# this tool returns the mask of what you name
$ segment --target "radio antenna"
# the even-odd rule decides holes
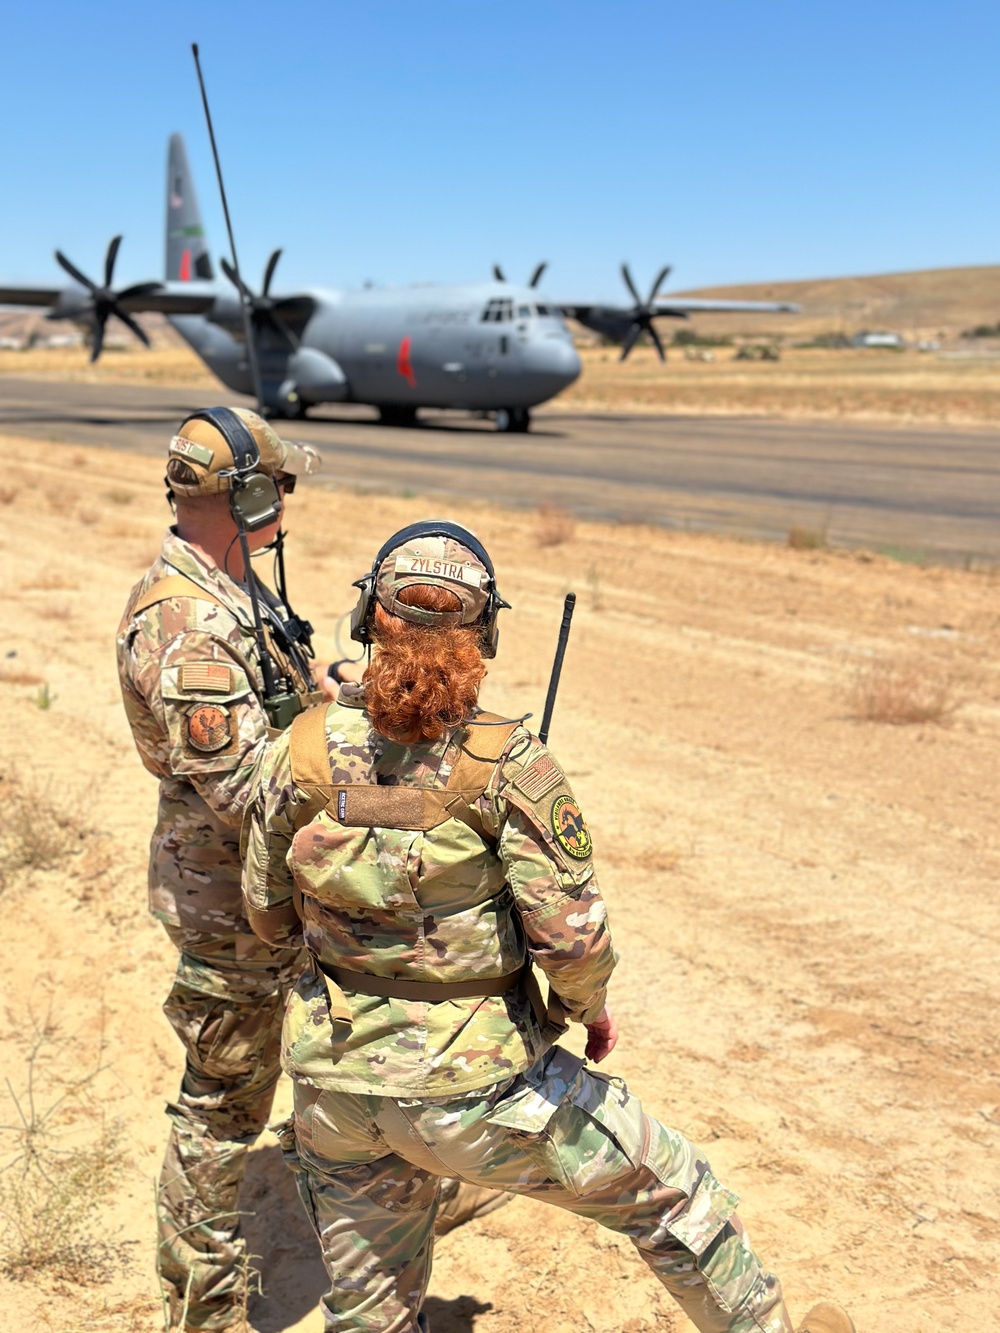
[[[259,364],[257,356],[248,291],[242,281],[221,166],[205,84],[200,63],[198,43],[191,43],[214,161],[233,263],[241,305],[248,359],[258,411],[263,415],[264,403]]]

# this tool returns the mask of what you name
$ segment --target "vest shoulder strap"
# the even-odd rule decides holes
[[[161,602],[174,597],[181,597],[208,602],[222,607],[226,605],[217,597],[186,576],[179,574],[165,576],[156,582],[137,598],[131,609],[130,615],[134,617],[143,611]]]
[[[301,787],[330,786],[332,775],[326,740],[326,718],[329,704],[325,701],[298,714],[292,722],[289,735],[289,758],[292,778],[296,785]]]

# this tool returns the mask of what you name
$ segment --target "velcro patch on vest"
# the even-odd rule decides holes
[[[422,574],[462,582],[477,588],[482,587],[482,571],[471,564],[423,556],[400,556],[395,559],[395,574]]]
[[[178,685],[182,692],[210,692],[228,694],[232,692],[233,671],[231,667],[223,663],[208,661],[182,664],[179,669]]]
[[[207,468],[211,466],[214,458],[214,451],[203,445],[197,443],[182,436],[174,436],[170,442],[169,455],[181,457],[198,463]]]
[[[334,803],[338,822],[351,827],[372,827],[404,829],[419,829],[423,827],[425,806],[423,789],[360,784],[335,792]]]
[[[547,755],[543,754],[522,770],[514,780],[513,784],[531,801],[538,800],[559,783],[562,775],[558,765]]]
[[[232,724],[230,710],[221,704],[202,703],[196,706],[187,715],[187,740],[191,747],[200,753],[215,753],[227,747],[232,739]]]

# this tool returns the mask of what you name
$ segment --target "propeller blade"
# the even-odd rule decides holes
[[[282,254],[282,249],[278,248],[273,251],[268,261],[264,275],[262,292],[265,297],[269,294],[270,286],[273,275],[278,262]]]
[[[636,306],[641,307],[643,304],[632,279],[627,263],[621,264],[621,272],[623,279],[635,302]]]
[[[652,303],[665,279],[672,270],[672,266],[668,265],[663,267],[657,276],[651,288],[647,303],[648,304]]]
[[[108,247],[105,258],[104,285],[105,288],[111,288],[117,255],[122,239],[122,235],[116,235],[112,239]]]
[[[239,277],[238,279],[235,269],[224,256],[219,263],[226,276],[242,295],[249,296],[252,300],[252,294]]]
[[[659,335],[653,323],[651,321],[645,326],[657,350],[661,362],[665,362],[667,358],[664,348]]]
[[[544,272],[548,266],[548,261],[542,261],[537,265],[532,274],[528,284],[530,288],[535,288],[538,284]]]
[[[56,249],[55,254],[56,261],[74,280],[92,292],[96,292],[97,286],[88,278],[60,251]]]
[[[132,316],[116,307],[113,312],[121,322],[125,324],[131,331],[147,348],[151,347],[151,343],[149,338],[145,331]]]
[[[116,304],[135,298],[141,298],[162,291],[163,283],[153,281],[134,285],[124,290],[116,295]]]
[[[643,326],[640,322],[636,321],[631,326],[622,345],[622,349],[619,359],[620,362],[625,361],[635,345],[643,330]]]
[[[499,264],[493,264],[493,275],[496,281],[501,282],[505,282],[506,280],[502,270]]]
[[[259,312],[256,317],[258,321],[258,327],[262,330],[268,329],[289,347],[292,351],[297,350],[300,345],[300,341],[290,328],[285,324],[273,309]]]
[[[95,318],[91,354],[89,360],[91,364],[95,363],[99,358],[103,348],[105,328],[107,320],[107,315]]]

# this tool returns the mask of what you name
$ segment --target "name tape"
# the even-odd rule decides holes
[[[422,574],[461,582],[477,587],[481,587],[482,573],[478,568],[469,564],[421,556],[396,556],[395,574]]]
[[[214,458],[214,451],[204,446],[179,435],[175,435],[170,441],[169,454],[183,457],[199,463],[206,467],[210,467]]]

